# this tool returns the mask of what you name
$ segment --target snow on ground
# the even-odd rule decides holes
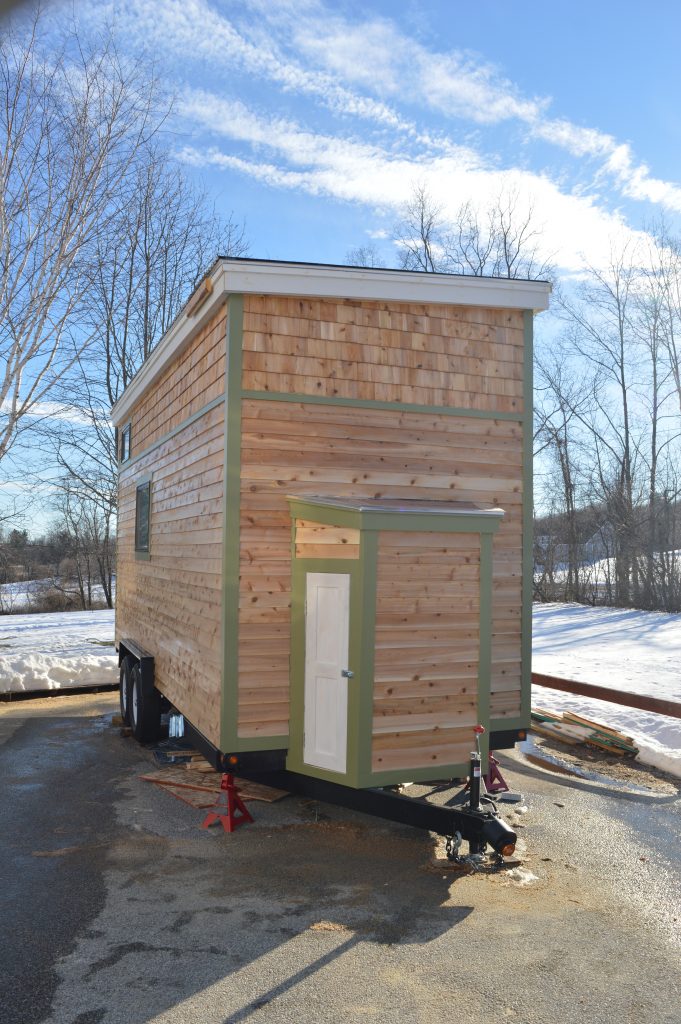
[[[114,684],[118,682],[117,658],[114,647],[114,611],[106,609],[93,611],[0,616],[0,692],[14,692],[55,689],[66,687]]]
[[[681,702],[681,615],[612,608],[553,603],[533,605],[533,670],[545,674]],[[535,686],[532,697],[533,705],[557,711],[570,710],[611,726],[634,738],[639,749],[639,759],[681,777],[681,720]]]

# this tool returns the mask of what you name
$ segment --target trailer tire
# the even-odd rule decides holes
[[[143,679],[140,663],[136,661],[130,673],[129,706],[130,725],[134,736],[142,744],[155,742],[159,737],[161,721],[161,695],[152,684]]]
[[[129,655],[123,658],[120,667],[119,699],[120,709],[120,714],[123,721],[123,725],[126,726],[130,724],[129,707],[130,685],[130,676],[134,663],[134,659]]]

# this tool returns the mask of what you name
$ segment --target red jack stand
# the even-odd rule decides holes
[[[233,833],[237,827],[254,820],[240,797],[232,774],[222,774],[221,791],[225,793],[225,798],[222,798],[222,793],[217,797],[215,805],[210,808],[201,828],[207,828],[220,820],[225,832]]]
[[[502,775],[499,769],[499,763],[491,752],[489,755],[488,770],[483,777],[484,782],[485,792],[492,794],[504,792],[509,792],[509,787]],[[470,780],[466,782],[465,791],[468,791],[470,787]]]
[[[499,769],[499,763],[491,753],[489,755],[489,764],[488,771],[484,777],[486,791],[493,794],[503,792],[509,792],[509,787],[502,775]]]

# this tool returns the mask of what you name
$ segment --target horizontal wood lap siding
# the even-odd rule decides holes
[[[520,311],[335,300],[313,300],[274,296],[245,296],[244,320],[243,389],[463,408],[472,410],[523,414],[523,319]]]
[[[356,529],[321,524],[298,519],[296,523],[295,540],[295,550],[296,558],[307,558],[358,559],[360,554],[360,531]]]
[[[453,415],[248,399],[242,404],[239,675],[239,736],[285,735],[288,728],[288,664],[290,644],[291,525],[286,495],[320,495],[390,497],[493,502],[506,512],[494,542],[494,615],[492,701],[495,715],[504,716],[520,713],[520,641],[522,425],[514,421],[483,420]],[[420,612],[413,612],[412,621],[418,623]]]
[[[385,532],[379,536],[377,582],[372,769],[377,772],[403,768],[417,768],[465,762],[470,751],[472,731],[477,719],[480,588],[480,542],[478,534],[453,534]]]
[[[119,601],[116,613],[116,638],[135,639],[154,656],[156,685],[212,742],[219,744],[221,685],[222,527],[224,440],[223,407],[218,405],[119,475],[118,580]],[[134,547],[136,486],[139,480],[152,474],[150,561],[136,561]]]
[[[160,377],[142,398],[133,411],[132,420],[132,455],[136,456],[156,440],[180,424],[213,400],[223,394],[225,389],[226,307],[222,306],[186,347],[165,369]]]

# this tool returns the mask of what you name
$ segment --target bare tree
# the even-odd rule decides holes
[[[156,144],[138,152],[134,188],[130,201],[95,239],[91,255],[91,286],[88,292],[87,309],[93,342],[83,361],[84,374],[104,375],[106,385],[104,398],[111,406],[176,317],[187,298],[218,255],[239,256],[248,252],[244,226],[231,217],[226,222],[217,215],[204,193],[193,188],[182,171]],[[85,396],[85,409],[91,409],[92,396],[89,390]]]
[[[63,403],[74,407],[74,414],[52,422],[43,432],[47,449],[53,452],[60,472],[61,499],[57,502],[63,523],[81,551],[87,534],[106,601],[111,600],[110,578],[114,556],[111,539],[117,504],[117,443],[108,419],[109,410],[165,332],[218,253],[229,256],[243,255],[248,251],[244,227],[231,217],[225,222],[218,217],[203,193],[197,192],[159,146],[155,146],[137,154],[136,187],[128,205],[97,235],[90,254],[91,278],[86,307],[92,341],[87,350],[79,356],[57,392]]]
[[[380,256],[376,247],[372,244],[367,244],[347,251],[346,256],[346,263],[350,266],[376,268],[383,266]]]
[[[29,417],[36,412],[91,342],[93,334],[84,328],[82,306],[88,284],[87,253],[93,239],[125,208],[134,189],[136,155],[148,143],[160,124],[155,109],[157,89],[153,74],[140,62],[122,60],[110,38],[91,49],[71,34],[58,53],[43,46],[39,14],[24,30],[23,23],[5,23],[0,41],[0,237],[0,460],[9,452]]]
[[[405,205],[402,219],[395,229],[395,239],[399,253],[399,264],[402,269],[430,272],[436,272],[447,268],[441,265],[442,255],[442,233],[443,207],[436,203],[424,182],[415,182],[412,187],[412,192]]]
[[[400,265],[403,269],[500,277],[533,279],[552,276],[552,264],[542,253],[541,241],[542,231],[537,224],[534,206],[522,204],[518,189],[508,187],[482,207],[477,209],[470,201],[461,205],[453,216],[446,215],[444,207],[436,202],[425,183],[419,182],[412,186],[412,192],[405,205],[402,219],[395,228],[395,241],[398,246]]]

